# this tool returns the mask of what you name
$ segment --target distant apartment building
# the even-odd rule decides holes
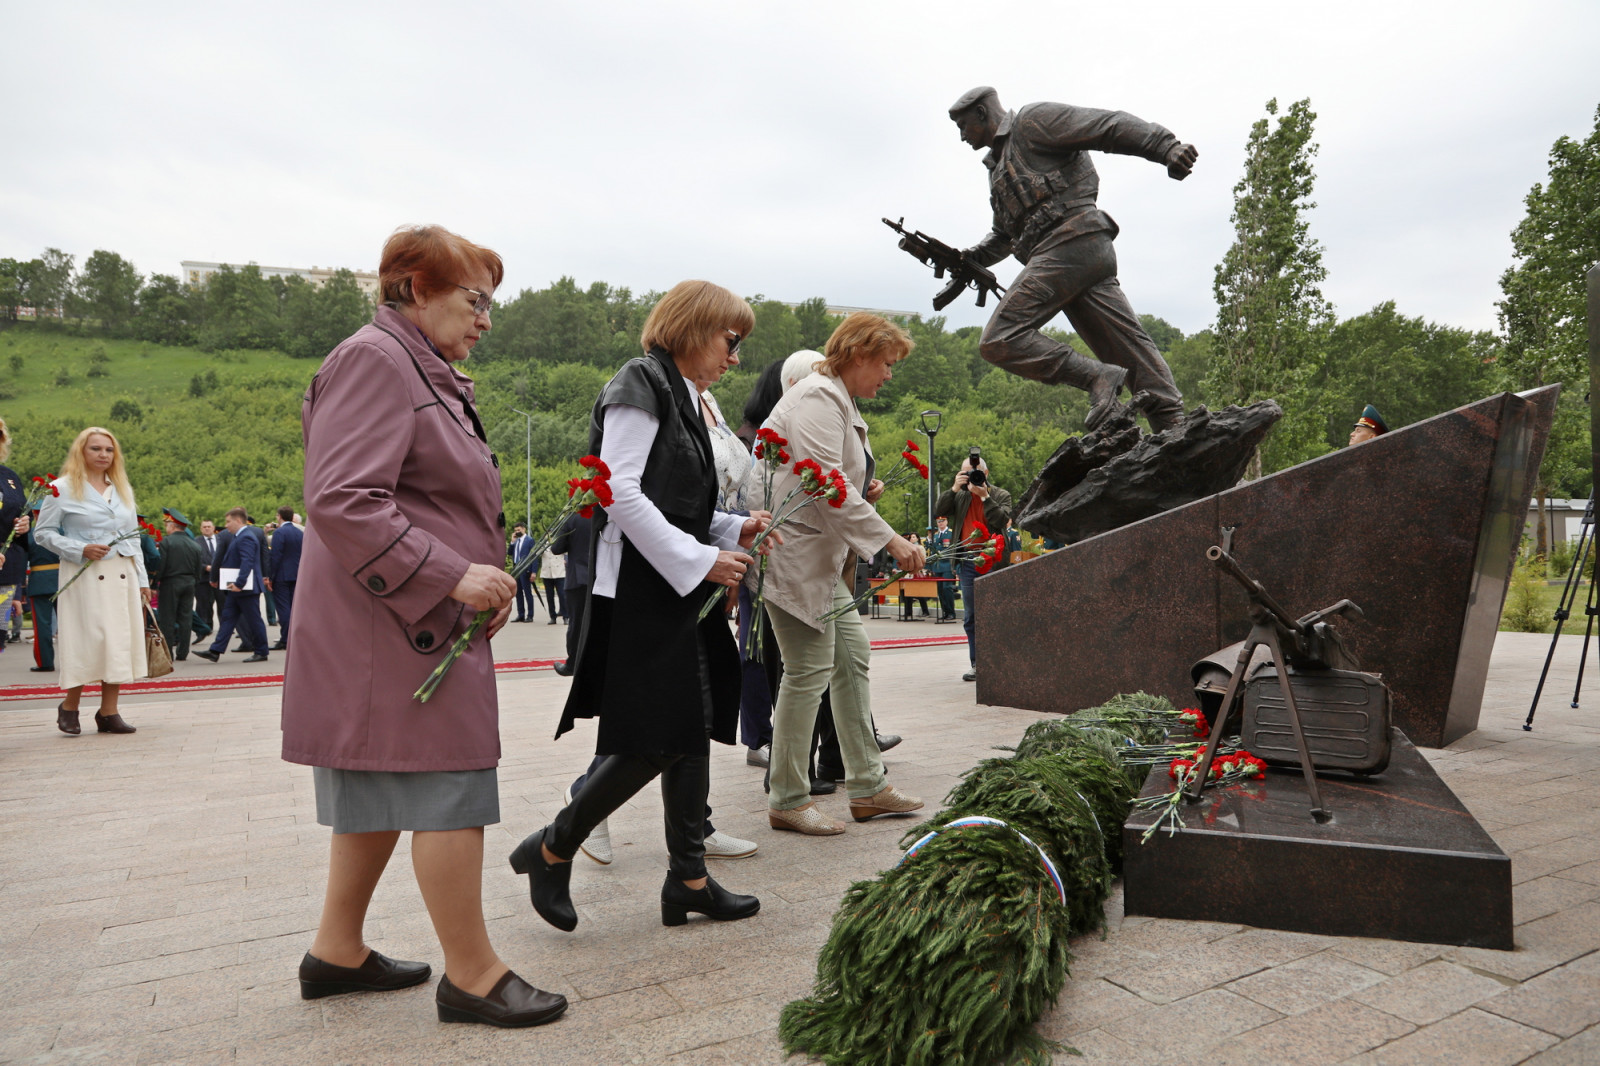
[[[863,311],[889,318],[911,319],[920,316],[921,312],[891,310],[886,309],[840,305],[828,305],[825,312],[831,317],[843,317],[854,312]],[[795,302],[781,301],[792,310],[797,308],[801,305]]]
[[[318,287],[332,278],[339,268],[292,268],[265,266],[253,263],[245,264],[227,264],[215,262],[183,261],[181,275],[188,285],[197,287],[206,283],[212,275],[218,273],[225,265],[236,271],[244,265],[254,265],[264,277],[299,277]],[[365,271],[352,271],[357,284],[368,297],[376,301],[380,289],[377,272]]]

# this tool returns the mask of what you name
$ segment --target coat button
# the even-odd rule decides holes
[[[416,636],[415,643],[417,647],[425,650],[433,646],[435,639],[433,634],[429,631],[423,631]]]
[[[370,589],[374,592],[380,593],[386,589],[386,583],[382,577],[374,575],[368,579],[367,584]]]
[[[102,575],[99,575],[98,578],[100,580],[104,580],[106,576]]]

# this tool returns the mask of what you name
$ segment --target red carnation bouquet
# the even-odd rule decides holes
[[[986,574],[1005,553],[1004,535],[992,535],[982,522],[976,524],[967,537],[948,546],[930,553],[926,556],[926,563],[947,562],[954,568],[969,562],[973,563],[977,574]],[[910,570],[896,570],[883,581],[870,587],[850,601],[847,605],[831,610],[820,617],[819,621],[825,623],[838,619],[868,603],[885,589],[911,574]]]
[[[760,661],[763,638],[760,607],[764,601],[764,582],[767,565],[766,542],[777,531],[806,507],[820,500],[835,508],[842,508],[849,495],[849,482],[837,468],[824,472],[818,463],[811,459],[795,460],[790,468],[791,455],[785,450],[789,442],[769,427],[758,431],[753,454],[760,467],[765,500],[772,516],[768,526],[753,540],[750,551],[758,558],[758,577],[753,602],[756,612],[752,619],[747,646],[749,658]],[[776,477],[787,468],[799,478],[798,482],[776,506],[771,505]],[[725,586],[717,589],[707,599],[698,616],[702,620],[721,603],[728,590]]]
[[[886,490],[906,482],[927,481],[930,476],[929,467],[918,458],[919,446],[913,441],[908,439],[905,443],[905,447],[900,454],[900,461],[880,478]]]
[[[613,499],[609,486],[610,470],[598,456],[588,455],[578,462],[591,476],[568,479],[569,496],[562,509],[537,538],[532,548],[510,571],[512,578],[519,579],[537,564],[555,539],[564,523],[574,515],[586,518],[592,517],[595,506],[609,507]],[[465,652],[473,639],[494,614],[492,610],[479,611],[469,626],[447,651],[444,658],[414,694],[414,698],[425,703],[431,698],[453,665]]]
[[[1185,725],[1193,725],[1197,742],[1178,742],[1181,753],[1168,764],[1168,774],[1175,784],[1172,792],[1135,800],[1134,809],[1159,811],[1158,816],[1142,835],[1141,842],[1146,842],[1159,831],[1164,830],[1171,836],[1183,828],[1180,813],[1186,790],[1198,773],[1208,729],[1205,715],[1195,708],[1180,711],[1179,720]],[[1265,779],[1267,766],[1264,761],[1247,751],[1233,746],[1239,741],[1237,737],[1221,745],[1213,759],[1203,787],[1223,787]]]
[[[59,497],[59,491],[52,483],[57,475],[50,474],[31,478],[31,486],[25,497],[26,501],[23,512],[24,516],[29,516],[40,507],[43,499],[47,496]],[[15,523],[7,532],[3,542],[0,542],[0,558],[4,557],[16,536]]]

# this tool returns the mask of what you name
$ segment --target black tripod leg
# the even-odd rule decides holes
[[[1298,709],[1289,679],[1288,668],[1282,654],[1280,641],[1275,630],[1268,630],[1266,635],[1268,645],[1273,655],[1282,695],[1295,740],[1311,803],[1311,815],[1317,822],[1326,822],[1331,818],[1331,814],[1322,803],[1314,766],[1306,742]]]
[[[1213,723],[1207,743],[1193,779],[1184,789],[1186,798],[1190,802],[1197,802],[1201,797],[1204,785],[1224,730],[1225,724],[1242,692],[1248,670],[1258,643],[1256,636],[1253,631],[1242,649],[1216,718]]]
[[[1590,642],[1593,632],[1597,613],[1596,595],[1597,587],[1595,583],[1591,582],[1586,602],[1586,613],[1587,619],[1584,640],[1581,649],[1580,658],[1571,705],[1574,710],[1579,707],[1579,700]]]
[[[1575,586],[1587,564],[1589,553],[1593,543],[1592,527],[1587,523],[1581,528],[1578,560],[1568,575],[1558,607],[1554,615],[1556,626],[1549,649],[1538,680],[1529,712],[1523,726],[1524,731],[1531,731],[1534,717],[1564,623],[1570,615],[1570,608],[1575,599]]]

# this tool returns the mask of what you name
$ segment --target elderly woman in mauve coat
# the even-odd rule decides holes
[[[283,758],[313,767],[318,821],[333,828],[328,886],[320,926],[299,971],[303,997],[403,988],[429,979],[429,965],[392,960],[364,946],[365,910],[402,830],[412,830],[412,865],[445,957],[436,997],[439,1020],[521,1027],[552,1021],[566,1009],[565,997],[538,990],[508,969],[489,943],[481,905],[483,826],[499,821],[496,769],[500,753],[495,680],[488,640],[506,623],[516,584],[504,571],[500,476],[474,405],[471,380],[455,369],[490,326],[491,297],[503,274],[499,256],[437,226],[400,229],[384,246],[379,271],[383,302],[370,322],[325,358],[304,399],[305,497],[312,520],[305,529],[296,603],[296,640],[289,650],[283,694]],[[486,631],[457,662],[427,705],[412,698],[445,651],[481,609],[496,612]]]

